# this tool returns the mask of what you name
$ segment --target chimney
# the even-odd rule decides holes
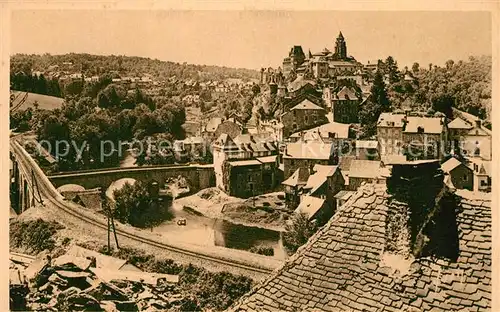
[[[427,256],[443,256],[447,258],[453,258],[458,256],[458,238],[457,234],[454,197],[444,183],[444,176],[438,160],[420,163],[410,162],[392,165],[391,174],[387,179],[387,191],[393,199],[404,204],[405,208],[401,207],[390,212],[391,227],[393,227],[392,235],[387,238],[386,247],[388,251],[398,254],[411,253],[416,257]],[[398,222],[398,220],[409,220],[406,222]],[[406,233],[403,238],[399,233]],[[407,242],[402,244],[401,238]]]
[[[481,128],[481,119],[477,118],[475,121],[476,125],[477,128]]]

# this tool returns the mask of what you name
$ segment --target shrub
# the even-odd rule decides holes
[[[10,246],[16,248],[23,248],[27,253],[36,254],[42,251],[47,250],[52,251],[55,246],[55,241],[53,237],[57,232],[59,230],[64,228],[63,226],[56,222],[45,221],[41,219],[23,222],[14,222],[10,224]]]
[[[283,237],[283,243],[286,249],[291,253],[295,253],[299,247],[306,243],[311,236],[317,231],[317,226],[315,222],[310,222],[308,217],[305,213],[300,213],[294,215],[291,220],[292,221],[285,226],[286,231]]]
[[[259,246],[255,246],[249,249],[249,251],[253,253],[259,254],[267,256],[274,256],[274,249],[271,247]]]

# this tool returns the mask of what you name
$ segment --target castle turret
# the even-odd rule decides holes
[[[340,32],[339,35],[336,40],[335,49],[335,53],[338,59],[346,59],[347,57],[347,50],[346,43],[342,34],[342,32]]]

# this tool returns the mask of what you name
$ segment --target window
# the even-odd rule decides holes
[[[485,180],[481,180],[481,186],[488,186],[488,182]]]
[[[252,177],[250,174],[248,177],[248,182],[251,182],[252,181]]]
[[[464,174],[463,179],[465,181],[469,180],[468,179],[468,178],[467,174]]]
[[[308,117],[306,114],[304,117],[305,123],[308,123]]]
[[[474,156],[480,156],[480,150],[477,146],[474,151]]]

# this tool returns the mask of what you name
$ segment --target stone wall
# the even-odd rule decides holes
[[[210,187],[215,186],[215,178],[213,166],[172,166],[168,167],[141,167],[122,169],[105,170],[78,172],[66,174],[51,175],[48,178],[56,188],[68,184],[75,184],[83,186],[86,190],[99,187],[105,189],[109,187],[112,182],[124,178],[132,178],[139,181],[152,182],[156,182],[161,186],[167,179],[182,176],[189,182],[190,189],[194,192]]]

